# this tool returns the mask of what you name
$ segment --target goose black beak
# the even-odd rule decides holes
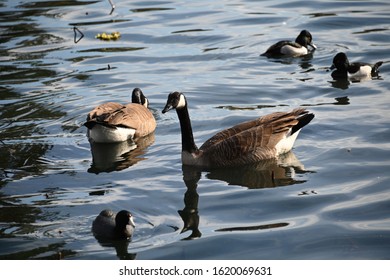
[[[170,104],[166,104],[166,105],[162,111],[163,115],[164,114],[169,111],[173,109],[173,106]]]

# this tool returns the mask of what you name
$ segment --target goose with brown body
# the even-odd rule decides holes
[[[120,142],[145,136],[153,132],[156,127],[156,122],[154,117],[148,108],[148,100],[139,88],[134,88],[132,95],[132,103],[125,105],[119,103],[111,102],[105,103],[94,108],[87,116],[87,120],[84,124],[88,129],[88,136],[91,141],[98,143],[109,143]]]
[[[169,94],[166,105],[162,112],[165,113],[175,108],[180,122],[182,140],[182,164],[205,167],[218,167],[248,164],[274,158],[291,150],[300,130],[314,118],[314,114],[310,113],[302,108],[295,109],[290,112],[276,112],[250,121],[244,122],[230,128],[221,131],[209,139],[198,149],[195,144],[189,115],[187,105],[187,101],[183,93],[178,92],[174,92]]]

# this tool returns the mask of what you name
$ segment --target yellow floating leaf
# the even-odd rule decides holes
[[[104,31],[102,34],[98,33],[95,37],[95,38],[103,40],[115,40],[119,39],[121,35],[120,36],[120,32],[113,32],[110,34],[106,34]]]

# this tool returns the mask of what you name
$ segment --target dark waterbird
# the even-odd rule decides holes
[[[339,78],[343,78],[358,79],[377,76],[379,72],[379,67],[383,64],[382,60],[373,64],[362,62],[356,62],[350,63],[348,59],[346,53],[340,52],[333,58],[333,62],[329,70],[337,69],[331,73],[332,77],[336,79]]]
[[[310,32],[306,30],[302,30],[294,42],[286,40],[280,41],[272,45],[261,55],[269,57],[290,56],[300,56],[307,55],[309,52],[308,45],[314,50],[317,48],[312,41],[312,36]]]
[[[120,210],[117,214],[111,210],[105,209],[99,214],[93,222],[92,227],[92,231],[97,240],[124,240],[129,239],[132,237],[135,227],[132,214],[126,210]]]

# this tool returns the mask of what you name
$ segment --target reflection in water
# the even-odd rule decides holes
[[[100,245],[104,247],[111,247],[115,248],[117,257],[121,260],[133,260],[135,259],[137,254],[135,253],[129,253],[128,250],[128,245],[129,245],[131,241],[129,240],[124,240],[106,241],[102,241],[97,239]]]
[[[332,87],[345,90],[348,89],[351,83],[355,83],[364,82],[372,80],[377,80],[382,78],[379,75],[374,77],[370,76],[352,77],[350,78],[346,76],[343,72],[338,70],[334,70],[331,74],[333,80],[329,82],[332,86]],[[327,72],[331,71],[328,68]]]
[[[132,141],[126,141],[118,143],[98,143],[90,142],[91,147],[92,159],[92,164],[88,171],[89,173],[93,173],[97,174],[103,172],[107,172],[118,171],[123,170],[135,164],[140,161],[146,159],[142,157],[145,153],[146,148],[150,146],[154,142],[155,138],[154,133],[153,133],[145,137],[139,139],[134,142]]]
[[[12,88],[6,87],[0,87],[1,94],[0,111],[0,188],[7,182],[13,180],[18,180],[26,176],[43,174],[47,169],[47,165],[41,160],[44,156],[53,146],[42,140],[47,132],[42,126],[43,120],[51,120],[60,118],[66,114],[41,104],[34,99],[39,95],[31,92],[29,98],[24,100],[24,96]],[[7,82],[11,83],[18,76],[29,76],[28,72],[23,71],[19,73],[16,68],[16,73],[8,73],[0,82]],[[35,137],[34,141],[24,141],[31,137]],[[35,71],[39,72],[36,68]],[[9,79],[8,81],[3,79]]]
[[[183,179],[186,186],[187,190],[184,196],[184,202],[185,206],[183,210],[177,210],[184,223],[181,233],[191,230],[193,232],[184,240],[188,240],[198,238],[202,235],[199,229],[199,217],[198,208],[199,196],[197,192],[197,184],[201,177],[201,172],[189,166],[184,165],[182,166],[183,174]]]
[[[207,170],[207,178],[224,181],[231,185],[238,185],[247,187],[252,189],[265,188],[271,188],[279,186],[286,186],[306,182],[302,180],[293,179],[296,173],[311,172],[306,170],[291,151],[277,159],[264,161],[254,164],[242,166],[220,168]],[[198,210],[199,196],[197,192],[197,184],[201,177],[201,173],[203,170],[198,167],[182,165],[183,179],[187,189],[184,196],[184,201],[185,207],[178,212],[184,223],[181,233],[191,230],[193,232],[184,240],[187,240],[201,237],[201,233],[199,230],[199,214]],[[260,225],[244,227],[217,229],[217,231],[234,231],[257,230],[281,227],[285,227],[289,223],[273,223],[275,224]]]
[[[332,87],[340,89],[345,90],[349,88],[350,82],[349,83],[348,79],[338,79],[330,81],[330,83],[332,86]]]
[[[350,100],[347,95],[342,97],[338,97],[334,99],[337,101],[333,102],[325,102],[310,104],[304,103],[306,104],[302,104],[299,106],[308,106],[312,107],[314,106],[331,105],[348,105],[350,104]]]
[[[67,257],[71,257],[77,254],[75,251],[64,249],[66,242],[62,240],[55,243],[51,243],[47,240],[45,244],[43,241],[28,240],[17,238],[7,239],[9,238],[2,238],[0,241],[0,246],[5,252],[12,248],[13,249],[13,253],[0,254],[0,260],[41,260],[56,260],[63,259]]]
[[[145,8],[131,9],[130,11],[134,13],[139,13],[148,12],[159,11],[174,10],[174,8],[155,7],[151,7],[149,8]]]
[[[41,158],[47,151],[47,150],[51,149],[51,145],[44,144],[24,143],[7,144],[1,141],[0,144],[0,188],[6,185],[8,181],[16,181],[31,175],[42,174],[47,170],[47,166],[41,162]],[[1,132],[0,135],[1,138]]]
[[[239,227],[223,228],[215,230],[218,232],[222,232],[241,231],[245,231],[260,230],[271,229],[276,228],[285,227],[289,225],[289,223],[275,223],[273,224],[268,224],[253,226]]]
[[[291,185],[305,182],[305,180],[299,180],[294,178],[295,174],[308,172],[291,151],[275,160],[268,160],[253,164],[236,167],[222,168],[207,170],[207,178],[219,180],[227,182],[230,185],[238,185],[250,188],[268,188]]]
[[[283,64],[290,65],[295,63],[298,61],[299,66],[304,70],[308,70],[314,67],[313,66],[311,63],[312,58],[313,60],[313,53],[308,53],[307,55],[300,57],[286,57],[282,56],[282,57],[273,58],[269,59],[270,61]]]
[[[51,203],[46,200],[37,202],[38,206],[23,203],[21,196],[5,196],[0,192],[0,203],[1,207],[0,216],[0,259],[8,260],[43,259],[47,260],[52,259],[59,259],[76,255],[75,251],[66,248],[67,244],[62,235],[57,223],[53,222],[53,217],[58,217],[58,212],[46,211],[43,206]],[[31,199],[31,197],[24,197],[23,199]]]
[[[129,243],[128,251],[133,254],[132,245],[146,253],[150,247],[149,259],[190,256],[196,259],[229,257],[305,259],[315,258],[388,258],[389,252],[385,247],[389,226],[386,217],[389,178],[386,172],[389,136],[386,97],[387,80],[356,83],[345,79],[334,81],[329,72],[325,72],[330,54],[339,49],[350,50],[355,57],[379,58],[386,59],[389,30],[387,26],[389,13],[383,1],[370,5],[366,3],[352,9],[349,1],[296,1],[287,3],[288,14],[284,8],[287,1],[232,1],[231,5],[201,5],[194,1],[114,1],[120,10],[108,17],[111,7],[108,0],[35,0],[25,1],[3,0],[0,4],[1,40],[0,122],[0,259],[72,258],[77,259],[115,258],[115,252],[121,258],[133,258],[127,252],[127,244],[100,245],[83,225],[83,219],[96,208],[123,202],[122,197],[148,197],[149,204],[142,199],[134,199],[134,208],[158,225],[145,226],[139,242]],[[169,127],[170,119],[155,134],[161,141],[153,152],[156,157],[163,157],[164,167],[160,161],[136,164],[142,178],[145,171],[153,171],[136,186],[124,183],[128,179],[127,172],[112,172],[103,178],[86,174],[85,158],[90,156],[79,124],[89,104],[95,104],[103,95],[116,99],[133,84],[142,85],[160,92],[168,92],[171,84],[186,77],[184,85],[198,102],[193,106],[199,109],[198,124],[217,119],[229,125],[231,115],[245,119],[246,113],[237,110],[257,110],[255,103],[270,106],[313,103],[323,116],[322,123],[326,129],[342,130],[344,139],[352,139],[352,152],[339,154],[341,141],[336,133],[321,133],[322,126],[312,127],[313,135],[320,134],[321,138],[308,142],[306,152],[313,155],[308,161],[320,166],[321,176],[313,176],[315,191],[310,176],[287,174],[301,170],[276,165],[277,171],[243,169],[235,178],[217,170],[194,172],[193,181],[185,176],[186,189],[178,193],[177,188],[182,186],[176,176],[177,157],[163,147],[174,148],[173,140],[177,131]],[[282,21],[289,22],[299,18],[299,26],[314,26],[316,37],[324,38],[323,46],[310,57],[280,61],[264,60],[257,57],[262,44],[274,36],[272,32]],[[294,223],[309,210],[321,219],[317,222],[283,227],[263,254],[254,249],[268,241],[254,233],[264,233],[265,224],[289,222]],[[244,185],[246,181],[267,181],[267,185],[294,183],[297,179],[310,181],[291,189],[285,188],[258,190],[228,186],[228,182]],[[93,37],[103,29],[120,32],[125,36],[118,42],[99,42]],[[265,191],[267,199],[257,213],[272,213],[270,217],[241,219],[240,215],[256,208]],[[130,165],[128,160],[141,150],[137,148],[115,156],[110,168],[116,164]],[[203,208],[200,200],[229,199],[229,213],[224,212],[223,202]],[[222,188],[206,196],[196,189],[200,175],[204,184],[212,183],[211,191]],[[224,235],[232,230],[258,230],[234,232],[235,247],[226,246]],[[232,113],[204,109],[203,103],[213,108],[231,103]],[[73,27],[79,28],[86,35],[77,45],[73,41]],[[182,246],[176,240],[188,236],[203,238]],[[307,233],[285,242],[283,235],[294,234],[298,230]],[[91,171],[100,164],[91,146],[93,161]],[[348,98],[333,98],[342,96],[354,97],[354,106],[337,106],[348,104]],[[181,227],[177,232],[166,226],[166,221]],[[151,97],[158,103],[165,102],[157,92]],[[238,222],[234,224],[221,224],[227,217]],[[376,110],[359,110],[367,103]],[[218,231],[211,232],[201,227],[207,219],[207,227]],[[369,119],[354,129],[344,128]],[[332,38],[328,42],[329,28],[334,30]],[[326,189],[326,195],[314,195],[322,189]],[[176,201],[180,201],[172,213],[171,205]],[[261,196],[248,200],[248,194]],[[259,8],[263,8],[263,13],[252,13]],[[208,181],[207,176],[223,181]],[[346,176],[325,176],[340,173]],[[186,251],[195,244],[196,250]],[[165,197],[167,203],[157,203]],[[189,32],[211,29],[207,32]],[[206,125],[201,133],[207,134]],[[301,78],[312,80],[303,83]]]

